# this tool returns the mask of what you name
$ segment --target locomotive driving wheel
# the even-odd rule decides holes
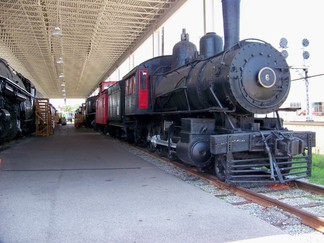
[[[167,156],[169,160],[175,160],[177,159],[177,155],[176,157],[175,152],[171,146],[172,140],[173,137],[175,132],[175,127],[173,123],[172,126],[171,124],[168,130],[168,139]]]
[[[148,151],[153,153],[157,150],[156,146],[153,145],[151,141],[150,144],[149,142],[147,147]]]
[[[7,133],[7,132],[9,129],[7,123],[1,120],[0,121],[0,144],[5,137],[6,137]]]
[[[154,152],[157,150],[157,145],[155,141],[156,141],[156,135],[154,134],[157,134],[156,130],[154,129],[154,125],[153,127],[151,124],[147,126],[147,136],[146,140],[148,143],[147,147],[148,151],[153,153]]]
[[[216,176],[219,180],[224,182],[226,178],[225,168],[226,156],[224,155],[218,155],[216,156],[215,157],[214,162],[215,174]]]

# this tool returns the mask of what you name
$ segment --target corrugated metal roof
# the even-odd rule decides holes
[[[13,68],[32,81],[36,87],[45,97],[54,98],[63,98],[65,93],[66,98],[82,98],[87,97],[97,84],[113,70],[117,63],[127,56],[133,48],[143,41],[148,34],[169,16],[187,0],[8,0],[0,2],[0,57],[6,59]],[[57,28],[57,35],[53,34]],[[66,86],[61,86],[63,81]]]

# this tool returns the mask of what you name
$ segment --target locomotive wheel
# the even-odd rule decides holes
[[[11,117],[10,120],[9,130],[6,137],[7,140],[11,140],[15,138],[16,137],[18,133],[17,120],[16,118]]]
[[[2,122],[0,119],[0,144],[3,139],[4,141],[4,139],[7,135],[7,133],[9,129],[7,124],[5,123],[7,122]]]
[[[140,131],[138,127],[136,126],[132,132],[131,130],[132,134],[131,137],[133,141],[132,142],[136,145],[140,145],[141,140],[140,137]]]
[[[282,173],[290,173],[290,170],[292,170],[288,168],[292,167],[292,161],[290,160],[286,162],[290,162],[288,164],[280,165],[279,167],[282,171]]]
[[[285,168],[284,172],[286,173],[290,173],[291,169],[287,169],[287,168],[292,167],[292,162],[288,164],[283,166],[283,168]]]
[[[157,149],[157,145],[152,141],[152,137],[151,136],[155,134],[156,134],[156,132],[152,124],[149,124],[147,127],[147,136],[146,140],[148,144],[147,147],[148,151],[154,153]]]
[[[291,167],[292,167],[292,162],[290,159],[289,161],[285,161],[289,163],[288,164],[280,165],[279,163],[279,168],[282,172],[283,173],[290,173],[291,169],[287,169]],[[277,162],[283,162],[286,160],[279,160]],[[266,168],[270,170],[270,166],[266,166]]]
[[[168,147],[167,156],[169,160],[173,160],[173,161],[177,159],[177,157],[174,152],[172,148],[171,147],[172,138],[174,135],[174,128],[175,130],[173,123],[171,126],[170,124],[168,135]]]
[[[224,155],[220,155],[215,157],[215,167],[214,165],[215,170],[215,174],[217,178],[221,181],[225,182],[226,177],[224,163],[225,165],[226,160],[226,156]]]
[[[167,152],[164,146],[158,146],[156,151],[158,155],[159,155],[163,157],[165,157],[167,154]]]
[[[115,131],[113,126],[108,126],[108,132],[111,137],[116,138],[116,136]]]
[[[167,155],[168,159],[173,161],[177,160],[177,156],[174,154],[170,148],[168,148],[168,150]]]
[[[148,151],[153,153],[158,149],[150,142],[149,142],[147,147]]]
[[[108,126],[104,126],[102,129],[102,133],[105,135],[107,135],[109,132]]]
[[[214,167],[214,163],[212,163],[204,167],[200,168],[198,168],[201,172],[210,174],[214,174],[215,169]]]

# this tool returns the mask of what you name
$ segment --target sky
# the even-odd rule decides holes
[[[288,46],[287,50],[289,54],[287,61],[289,65],[296,68],[301,68],[304,64],[309,70],[310,76],[324,73],[324,65],[323,61],[324,53],[324,38],[322,25],[324,22],[324,1],[315,0],[241,0],[241,14],[240,39],[255,38],[263,40],[271,44],[280,51],[279,42],[283,36],[288,40]],[[173,16],[163,24],[165,40],[165,54],[171,54],[173,46],[179,41],[182,29],[186,28],[192,42],[199,48],[199,39],[204,35],[203,18],[203,0],[188,0]],[[159,54],[161,47],[157,45],[161,36],[161,27],[141,47],[136,50],[132,56],[121,65],[119,69],[108,78],[108,80],[120,80],[133,66],[138,64]],[[223,36],[221,0],[206,0],[206,4],[207,8],[206,12],[207,20],[206,28],[207,32],[214,31],[219,35]],[[309,79],[309,90],[311,102],[318,101],[324,101],[322,81],[324,83],[324,76]],[[300,101],[304,102],[306,98],[304,80],[301,80],[292,82],[291,92],[286,102]],[[310,53],[310,58],[304,62],[302,56],[303,51],[301,42],[303,38],[308,38],[310,45],[303,49]],[[291,73],[292,79],[300,78],[302,73],[292,70]],[[153,38],[155,45],[153,49]]]
[[[275,47],[279,48],[279,42],[280,38],[285,37],[288,41],[288,46],[287,50],[289,54],[287,61],[289,65],[295,68],[300,68],[304,65],[309,69],[310,76],[324,73],[323,59],[324,55],[324,50],[323,45],[324,41],[324,37],[321,26],[324,21],[324,2],[316,0],[273,0],[269,1],[261,0],[241,0],[242,10],[242,22],[241,27],[242,39],[253,35],[270,43]],[[324,101],[323,88],[324,76],[309,79],[309,94],[311,102]],[[292,82],[291,92],[288,101],[299,100],[304,101],[306,97],[304,80],[300,80]],[[299,69],[291,71],[292,80],[301,77],[300,72],[304,73]],[[304,50],[309,52],[310,56],[304,63],[302,55]],[[306,37],[309,41],[309,46],[303,49],[302,41]]]

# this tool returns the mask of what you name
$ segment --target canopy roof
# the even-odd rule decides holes
[[[175,11],[187,0],[8,0],[0,2],[0,57],[6,59],[13,68],[31,80],[44,97],[53,98],[85,98],[96,88],[98,84],[110,75],[120,63]]]

